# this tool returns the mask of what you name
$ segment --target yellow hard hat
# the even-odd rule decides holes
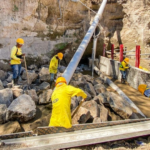
[[[60,60],[62,60],[63,56],[63,53],[58,53],[57,55]]]
[[[23,45],[24,44],[24,40],[22,38],[18,38],[16,41],[18,44]]]
[[[142,66],[139,66],[140,69],[143,69]]]
[[[129,63],[129,58],[125,58],[124,61],[127,61],[125,62]]]
[[[63,77],[58,77],[56,81],[55,86],[59,83],[62,82],[67,83],[65,78]]]

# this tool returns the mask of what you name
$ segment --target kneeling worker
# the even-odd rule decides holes
[[[50,62],[49,68],[50,76],[51,76],[50,78],[51,84],[54,80],[54,78],[57,73],[58,65],[59,61],[62,60],[63,56],[63,54],[61,53],[59,53],[53,57]]]
[[[70,128],[72,127],[71,114],[71,107],[70,109],[71,101],[71,97],[77,96],[81,96],[84,100],[87,96],[86,93],[80,89],[66,84],[66,79],[63,77],[58,77],[55,84],[55,88],[51,98],[52,100],[52,114],[50,119],[50,123],[49,126],[61,127]]]
[[[129,67],[129,58],[125,58],[121,63],[119,69],[122,75],[121,82],[121,83],[125,83],[127,72],[126,71]]]

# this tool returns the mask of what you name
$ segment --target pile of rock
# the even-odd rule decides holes
[[[48,126],[49,121],[52,108],[51,101],[51,97],[53,90],[51,90],[49,69],[46,65],[39,68],[35,65],[31,65],[28,69],[28,73],[31,90],[24,90],[24,86],[12,87],[12,72],[7,73],[1,70],[0,71],[0,124],[0,128],[3,128],[3,132],[0,134],[6,134],[5,130],[9,127],[14,129],[10,130],[10,133],[14,132],[23,131],[35,130],[38,126]],[[118,120],[134,118],[138,118],[137,111],[133,108],[118,95],[112,92],[107,91],[104,82],[103,76],[98,77],[93,79],[90,75],[83,75],[81,72],[86,68],[88,71],[89,67],[81,65],[81,68],[77,69],[72,78],[70,84],[81,89],[86,92],[87,96],[86,101],[82,105],[79,110],[75,115],[72,121],[74,125],[75,124],[88,123],[97,123],[101,122]],[[81,97],[73,97],[71,101],[71,111],[73,111],[79,104],[82,99]],[[21,75],[23,85],[27,84],[26,72],[24,68],[22,68],[22,77]],[[63,73],[66,67],[60,65],[58,77],[62,75],[60,74]],[[14,125],[13,128],[10,122]]]

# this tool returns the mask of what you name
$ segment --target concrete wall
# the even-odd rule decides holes
[[[127,72],[127,81],[130,85],[131,86],[136,89],[138,89],[138,86],[141,84],[148,84],[146,85],[150,86],[150,72],[145,71],[135,67],[131,67]],[[120,62],[118,61],[112,60],[108,58],[101,56],[99,56],[99,67],[100,71],[104,72],[106,75],[111,76],[116,79],[121,80],[121,74],[119,70],[119,68]]]

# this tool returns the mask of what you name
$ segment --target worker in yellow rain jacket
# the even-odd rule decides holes
[[[63,127],[67,128],[71,128],[72,126],[71,115],[71,111],[70,107],[71,103],[71,97],[78,96],[80,96],[85,99],[87,96],[85,92],[78,88],[76,88],[72,86],[66,84],[66,79],[63,77],[58,77],[55,84],[55,88],[51,98],[52,100],[52,114],[50,120],[49,126]]]
[[[54,78],[57,73],[58,65],[59,61],[62,60],[63,56],[63,54],[61,53],[59,53],[53,57],[50,62],[49,68],[50,76],[51,76],[50,78],[51,84],[54,80]]]
[[[119,69],[122,75],[121,82],[121,83],[125,83],[127,72],[126,71],[129,67],[129,58],[125,58],[121,63]]]
[[[24,45],[24,40],[22,38],[18,38],[16,41],[16,46],[13,47],[11,51],[11,59],[10,63],[13,73],[13,84],[17,84],[18,80],[20,76],[21,70],[21,62],[23,62],[22,56],[25,56],[25,54],[22,54],[22,50],[21,49],[22,45]]]

